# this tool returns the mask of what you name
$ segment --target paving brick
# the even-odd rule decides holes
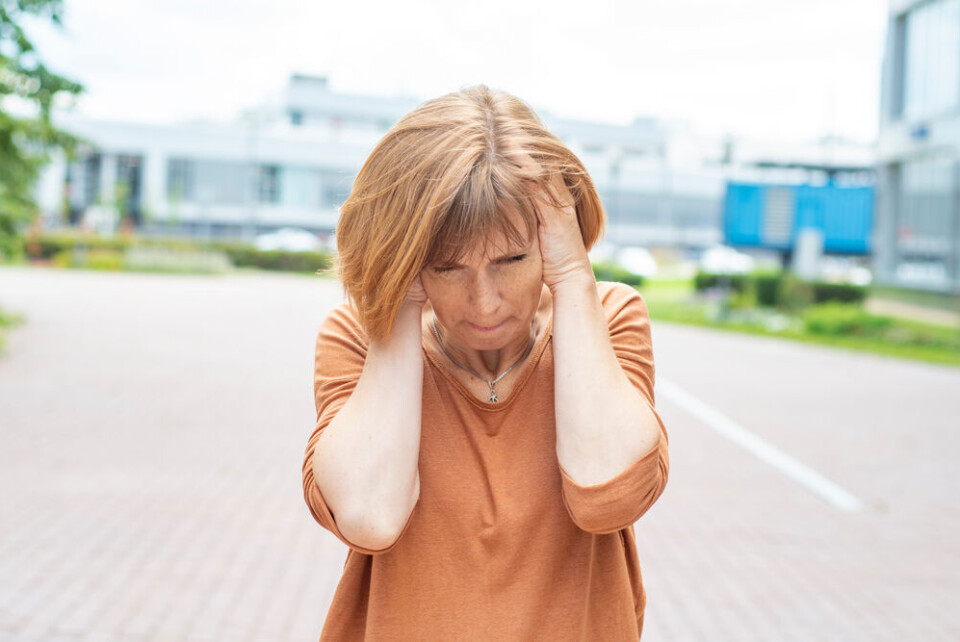
[[[1,267],[0,305],[26,314],[27,324],[11,332],[0,365],[0,479],[5,495],[0,508],[0,642],[301,641],[318,637],[347,553],[342,543],[314,523],[301,499],[300,464],[313,419],[313,344],[320,321],[341,296],[338,284],[310,277],[264,274],[217,277],[148,276]],[[959,640],[960,481],[954,472],[960,436],[954,425],[960,413],[960,370],[653,322],[657,373],[866,501],[863,511],[842,512],[734,444],[660,393],[657,405],[670,433],[671,477],[663,497],[636,525],[638,551],[648,598],[644,640],[676,642]]]

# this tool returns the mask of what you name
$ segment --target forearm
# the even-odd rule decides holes
[[[318,439],[313,461],[314,476],[344,535],[359,544],[364,540],[372,542],[397,535],[407,520],[419,496],[418,462],[419,458],[423,363],[422,359],[420,306],[405,304],[399,314],[391,337],[385,342],[371,342],[362,373],[350,397]]]
[[[558,461],[573,481],[582,486],[591,486],[614,478],[660,443],[659,423],[640,392],[633,386],[620,366],[613,349],[603,308],[591,273],[553,287],[553,345],[555,372],[555,405]]]

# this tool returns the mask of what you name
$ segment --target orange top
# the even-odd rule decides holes
[[[432,335],[429,303],[423,314],[423,378],[421,440],[419,457],[420,497],[396,543],[378,552],[354,545],[341,534],[313,476],[312,459],[317,438],[347,400],[363,368],[368,341],[347,304],[337,307],[324,321],[317,337],[315,383],[317,422],[307,446],[303,466],[304,497],[314,518],[351,548],[319,639],[340,641],[418,639],[441,640],[639,640],[646,601],[632,526],[662,494],[669,467],[666,431],[658,415],[662,436],[659,446],[611,480],[585,488],[574,483],[560,467],[556,452],[551,294],[545,285],[537,315],[544,329],[508,395],[495,404],[481,401],[468,392]],[[596,285],[608,320],[612,344],[626,375],[653,408],[654,365],[648,312],[640,294],[626,285],[601,282]]]

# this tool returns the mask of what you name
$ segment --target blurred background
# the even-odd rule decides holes
[[[960,0],[674,0],[670,2],[490,2],[471,8],[430,0],[367,4],[288,1],[0,0],[0,436],[4,504],[0,511],[0,640],[298,640],[318,636],[346,550],[312,521],[302,501],[298,468],[312,425],[313,340],[321,319],[343,298],[333,277],[315,274],[331,265],[338,212],[365,157],[391,126],[421,101],[479,82],[525,99],[589,168],[608,216],[606,237],[591,253],[597,277],[637,286],[653,319],[658,402],[671,433],[672,479],[662,500],[635,528],[649,599],[645,640],[954,640],[960,633],[949,597],[960,595],[960,484],[955,472],[960,411]]]

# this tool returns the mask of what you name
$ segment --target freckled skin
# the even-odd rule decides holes
[[[462,364],[491,379],[513,364],[525,351],[530,341],[532,323],[539,304],[543,283],[542,261],[537,235],[524,247],[510,246],[502,235],[490,240],[488,254],[484,256],[482,248],[474,248],[452,269],[442,269],[451,266],[428,266],[420,273],[422,285],[436,315],[438,327],[446,349]],[[489,328],[502,324],[485,332],[474,325]]]

